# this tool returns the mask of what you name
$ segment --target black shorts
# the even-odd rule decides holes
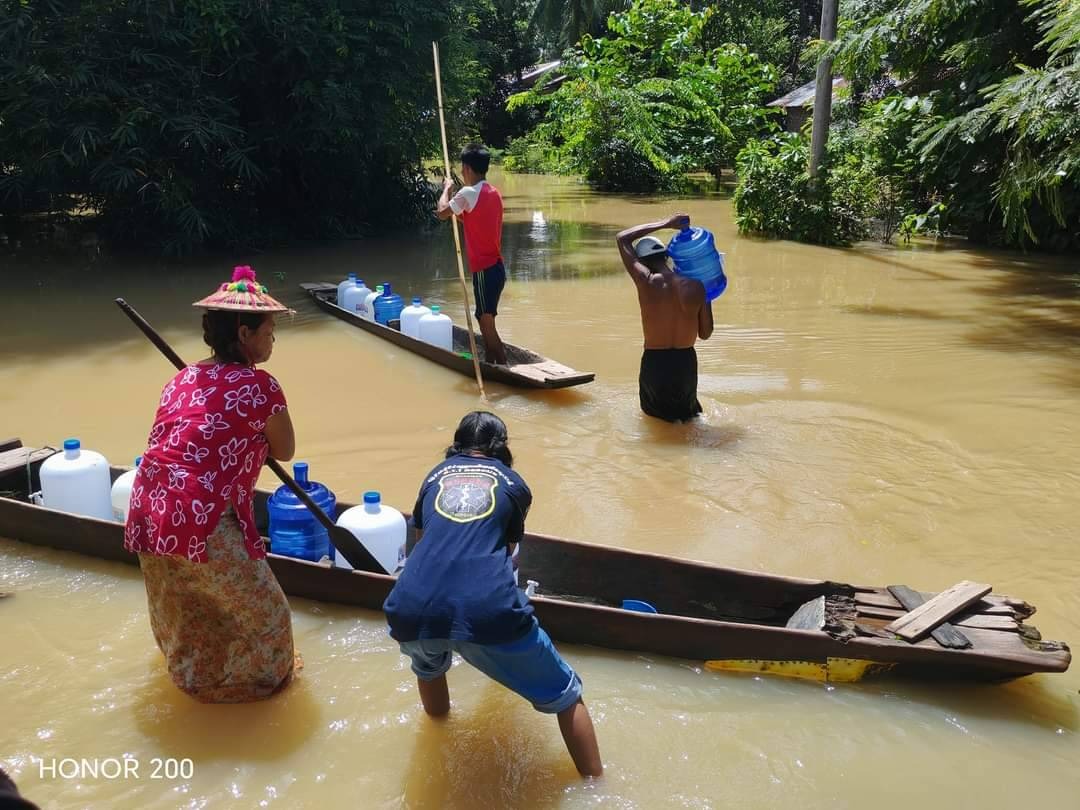
[[[641,361],[639,379],[639,393],[641,410],[648,415],[671,422],[685,421],[703,412],[697,397],[698,373],[696,351],[693,347],[682,349],[645,349]]]
[[[495,264],[483,270],[472,274],[475,302],[475,314],[478,319],[485,314],[496,316],[499,301],[506,282],[506,274],[504,264],[500,261]]]

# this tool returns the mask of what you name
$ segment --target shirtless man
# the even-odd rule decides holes
[[[713,314],[702,283],[676,275],[670,265],[664,242],[647,235],[664,228],[680,229],[689,225],[689,215],[676,213],[668,220],[631,227],[619,233],[616,240],[624,266],[637,287],[644,338],[644,347],[639,376],[640,409],[648,415],[671,422],[687,421],[701,413],[702,408],[697,399],[697,359],[694,347],[697,339],[707,340],[713,332]]]

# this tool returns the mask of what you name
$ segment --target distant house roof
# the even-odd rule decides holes
[[[521,78],[517,79],[514,75],[505,77],[510,81],[513,91],[520,91],[533,87],[546,78],[550,78],[545,89],[549,91],[554,89],[565,80],[566,76],[557,74],[558,69],[562,66],[561,59],[529,67],[522,71]],[[556,73],[552,78],[547,75],[553,73]]]
[[[766,106],[783,108],[800,107],[813,107],[816,91],[816,80],[807,83],[793,90],[787,94],[771,102]],[[848,86],[848,81],[842,77],[834,77],[832,84],[834,96],[837,90]]]

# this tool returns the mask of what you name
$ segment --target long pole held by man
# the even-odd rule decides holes
[[[483,383],[470,310],[470,303],[464,276],[464,272],[460,241],[456,220],[452,224],[459,278],[464,298],[467,329],[476,379],[482,400],[487,402],[486,394]],[[433,55],[441,138],[443,152],[445,176],[448,181],[451,177],[451,169],[446,132],[442,92],[439,51],[437,43],[433,42]]]

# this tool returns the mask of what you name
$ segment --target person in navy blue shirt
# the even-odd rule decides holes
[[[527,484],[513,469],[505,423],[492,413],[474,412],[462,418],[445,459],[424,480],[413,512],[418,541],[383,606],[392,636],[411,660],[423,706],[430,716],[444,716],[451,708],[446,677],[455,651],[484,674],[530,701],[538,711],[557,715],[561,733],[577,769],[583,776],[600,776],[602,766],[593,724],[582,698],[582,680],[561,657],[537,621],[526,595],[515,584],[513,552],[524,536],[524,523],[533,498]]]

